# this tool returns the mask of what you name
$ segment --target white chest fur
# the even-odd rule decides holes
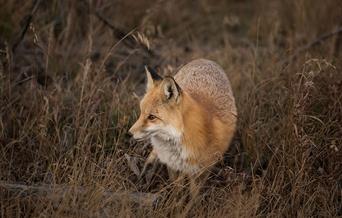
[[[190,156],[186,150],[183,145],[178,142],[176,142],[172,140],[166,140],[157,136],[155,136],[151,138],[151,143],[160,161],[165,164],[172,169],[178,171],[191,174],[197,172],[199,168],[195,165],[191,165],[187,162],[187,158]]]

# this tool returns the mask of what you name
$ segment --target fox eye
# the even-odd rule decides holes
[[[150,120],[151,120],[151,121],[156,119],[156,116],[155,116],[151,114],[149,115],[148,115],[147,119]]]

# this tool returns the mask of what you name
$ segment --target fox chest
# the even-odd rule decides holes
[[[188,160],[189,154],[186,150],[182,144],[173,141],[163,140],[156,137],[152,137],[151,139],[151,143],[155,152],[157,153],[158,159],[169,167],[174,170],[179,171],[190,174],[194,173],[198,171],[198,166],[191,164],[188,163]]]

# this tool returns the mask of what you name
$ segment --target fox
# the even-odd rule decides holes
[[[137,120],[129,130],[134,139],[138,141],[150,140],[152,146],[152,150],[148,156],[143,169],[142,174],[146,169],[147,165],[157,160],[164,164],[173,171],[179,172],[191,177],[208,169],[220,160],[229,147],[235,132],[238,114],[232,89],[230,82],[223,68],[213,61],[205,59],[196,59],[181,67],[174,77],[170,76],[163,77],[151,70],[145,67],[147,82],[145,94],[140,102],[140,114]]]

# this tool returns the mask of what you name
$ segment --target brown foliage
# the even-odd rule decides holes
[[[0,213],[2,217],[29,216],[59,217],[142,216],[216,216],[243,217],[268,216],[334,217],[342,215],[342,75],[341,34],[335,34],[322,42],[308,47],[294,58],[290,58],[300,48],[341,26],[342,5],[340,0],[318,1],[301,0],[285,1],[175,1],[123,1],[41,1],[32,18],[29,27],[12,53],[12,46],[17,42],[32,7],[32,1],[0,1],[0,181],[36,186],[40,184],[78,186],[87,187],[87,191],[81,193],[71,190],[57,201],[43,196],[19,194],[0,186]],[[126,132],[138,115],[138,97],[144,93],[144,65],[150,65],[163,74],[173,74],[182,64],[199,57],[211,59],[222,65],[231,80],[239,112],[238,132],[224,163],[220,163],[217,171],[213,172],[202,194],[190,201],[186,181],[170,182],[165,167],[160,165],[142,181],[138,181],[124,155],[132,157],[139,169],[150,147],[131,140]],[[103,191],[114,192],[158,192],[162,197],[154,207],[144,207],[123,199],[117,203],[99,196]],[[107,21],[99,19],[98,13]],[[126,39],[118,38],[122,33]],[[118,29],[113,29],[107,22]]]

